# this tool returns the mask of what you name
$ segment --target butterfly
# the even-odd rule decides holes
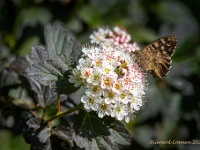
[[[135,57],[135,61],[145,70],[151,74],[154,78],[162,79],[164,77],[169,73],[172,63],[172,61],[171,56],[172,56],[177,44],[177,40],[176,36],[164,36],[154,41],[142,49],[140,50],[135,50],[133,53]]]

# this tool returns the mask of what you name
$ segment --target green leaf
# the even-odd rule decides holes
[[[32,96],[32,98],[35,103],[35,105],[45,108],[48,106],[56,104],[58,100],[59,97],[61,99],[59,100],[65,104],[62,105],[69,106],[65,103],[66,101],[67,100],[70,105],[70,101],[68,100],[68,96],[64,94],[62,95],[59,94],[52,90],[49,86],[45,86],[41,84],[32,78],[31,78],[28,76],[24,75],[20,75],[19,78],[22,83],[23,87],[27,89],[28,93]]]
[[[55,26],[49,24],[45,26],[44,34],[45,36],[46,48],[48,52],[49,59],[53,60],[54,58],[58,56],[60,57],[64,54],[65,58],[69,59],[69,57],[76,61],[77,62],[81,55],[80,47],[81,47],[80,43],[76,39],[69,31],[65,29],[59,28]]]
[[[8,95],[14,99],[13,102],[15,105],[26,109],[32,109],[36,107],[35,104],[32,99],[28,94],[27,90],[25,88],[19,87],[16,89],[11,89],[8,94]]]
[[[48,60],[43,63],[41,63],[35,64],[28,68],[27,67],[27,71],[31,77],[32,77],[42,84],[46,86],[48,86],[53,89],[57,92],[61,94],[66,93],[64,94],[69,94],[75,92],[78,88],[79,87],[75,88],[74,85],[74,84],[69,82],[68,77],[72,68],[68,71],[67,68],[60,68],[62,64],[63,63],[59,63],[59,61],[54,61]]]
[[[52,61],[45,61],[42,63],[35,64],[30,67],[28,67],[27,71],[29,75],[30,76],[32,77],[44,85],[49,85],[51,88],[55,86],[56,80],[57,82],[59,75],[60,77],[62,76],[62,72],[61,72],[60,68],[56,68],[56,65],[54,68],[54,65]]]
[[[51,130],[52,135],[51,138],[53,142],[53,146],[54,144],[58,150],[62,149],[71,150],[71,148],[73,145],[73,137],[72,139],[73,135],[72,136],[73,131],[71,129],[64,126],[60,126],[52,128],[52,132]]]
[[[27,58],[30,62],[32,65],[26,69],[29,76],[30,76],[42,84],[46,86],[48,86],[53,89],[57,92],[61,94],[69,94],[74,92],[80,87],[74,87],[74,84],[70,83],[68,79],[71,71],[75,66],[75,62],[77,63],[80,57],[81,57],[80,44],[75,38],[75,37],[70,34],[69,31],[48,24],[48,25],[45,26],[45,32],[44,30],[46,44],[46,48],[45,48],[41,46],[34,46],[32,49],[32,53]]]
[[[187,6],[178,1],[171,1],[173,2],[165,1],[160,1],[160,3],[158,3],[153,7],[152,12],[153,10],[155,14],[157,14],[160,19],[166,21],[164,22],[179,23],[177,22],[182,23],[188,20],[192,21],[193,17],[190,12]],[[171,17],[172,16],[174,17]]]
[[[98,1],[100,0],[94,0],[90,2],[96,7],[94,8],[97,8],[101,13],[105,13],[110,9],[116,4],[117,4],[117,1],[116,0],[112,0],[106,1],[108,0],[104,0]]]
[[[29,65],[30,67],[30,63],[23,57],[16,57],[12,62],[9,67],[9,70],[12,71],[13,71],[17,74],[24,74],[25,70]]]
[[[138,127],[133,128],[135,129],[134,133],[133,137],[134,135],[134,140],[138,142],[136,143],[138,143],[143,146],[143,149],[149,149],[153,146],[150,144],[149,145],[149,141],[153,139],[152,137],[153,137],[155,133],[154,128],[151,127],[147,125],[141,125]]]
[[[63,150],[70,149],[72,144],[72,131],[65,127],[62,127],[50,128],[47,123],[43,123],[45,122],[41,119],[39,118],[33,118],[27,121],[27,126],[29,126],[25,130],[23,135],[26,142],[31,145],[30,149],[33,150]]]
[[[24,56],[28,54],[29,52],[30,54],[30,48],[31,46],[36,44],[39,43],[39,39],[38,38],[34,36],[34,37],[27,38],[23,43],[18,50],[18,52],[20,56]]]
[[[0,132],[0,136],[1,150],[27,150],[31,147],[29,145],[25,143],[23,138],[22,135],[13,135],[11,131],[7,129],[1,129]]]
[[[7,70],[8,69],[2,68],[2,71],[0,73],[0,85],[1,89],[3,87],[10,86],[18,84],[20,84],[20,82],[18,76],[15,72]]]
[[[24,76],[20,76],[20,80],[22,80],[22,81],[25,85],[27,89],[31,89],[33,93],[34,96],[33,97],[37,104],[37,105],[42,107],[45,108],[45,107],[56,103],[58,98],[58,94],[47,86],[45,86],[41,84],[32,78],[22,75]]]
[[[41,84],[34,79],[28,76],[23,74],[26,67],[31,65],[30,64],[38,63],[37,62],[37,61],[44,60],[47,58],[44,50],[42,47],[36,46],[38,47],[35,47],[34,55],[36,56],[36,59],[31,59],[32,55],[29,56],[29,59],[27,56],[27,60],[21,57],[16,58],[11,64],[9,69],[15,72],[12,73],[18,76],[15,77],[19,78],[19,80],[18,89],[16,86],[15,88],[10,90],[8,95],[14,99],[13,103],[19,106],[25,106],[25,108],[27,108],[26,106],[27,104],[29,108],[32,108],[36,106],[32,103],[32,98],[30,102],[30,97],[31,95],[35,103],[37,103],[37,105],[42,107],[45,108],[45,107],[56,103],[58,99],[58,93],[57,93],[51,89],[50,88],[49,86],[45,86]],[[61,101],[66,100],[64,97],[60,97],[60,99]],[[8,74],[3,75],[7,77],[8,77],[8,75]],[[12,79],[16,79],[12,76],[11,77]],[[41,55],[39,55],[40,51],[41,49]],[[19,75],[15,74],[17,73],[21,75]],[[11,75],[12,71],[11,73],[9,75]],[[11,80],[10,78],[9,81]],[[28,94],[29,92],[29,96]]]
[[[31,145],[30,149],[33,150],[39,150],[37,149],[44,150],[51,150],[50,146],[49,148],[50,138],[50,128],[48,128],[47,124],[44,124],[42,120],[39,118],[33,118],[27,121],[28,128],[25,131],[23,136],[24,136],[26,142]]]
[[[35,45],[37,46],[33,46],[32,49],[31,54],[27,56],[28,63],[29,61],[30,63],[31,64],[36,64],[42,62],[43,62],[48,59],[47,52],[43,46],[41,46]]]
[[[26,61],[30,59],[28,59],[26,60],[22,58],[17,58],[11,63],[10,68],[10,70],[15,71],[15,72],[21,74],[17,76],[21,82],[20,87],[16,88],[13,89],[9,91],[9,96],[13,98],[14,98],[14,104],[18,105],[19,106],[25,106],[25,108],[27,108],[26,106],[27,104],[29,108],[34,108],[35,106],[29,96],[33,96],[32,97],[33,99],[37,104],[37,105],[46,108],[44,107],[54,104],[56,101],[57,103],[58,95],[58,94],[47,86],[45,86],[41,84],[32,78],[29,77],[29,76],[22,74],[27,66],[30,66],[30,63],[35,63],[37,62]],[[40,54],[36,51],[35,50],[35,54],[38,58],[34,60],[38,60],[45,59],[45,54],[43,55],[38,55]],[[40,49],[40,47],[36,47],[39,49]],[[32,95],[30,95],[31,92]]]
[[[89,5],[87,5],[83,7],[82,8],[79,12],[79,15],[82,20],[88,24],[93,27],[95,27],[101,24],[102,22],[101,23],[102,19],[101,21],[101,15],[97,9]]]
[[[118,144],[125,145],[129,145],[131,140],[131,138],[129,134],[122,124],[114,119],[109,117],[105,117],[103,120],[99,119],[97,115],[95,113],[81,112],[80,111],[79,116],[79,117],[74,124],[73,129],[74,127],[75,133],[74,140],[76,143],[80,148],[84,148],[87,150],[92,150],[111,149],[109,150],[115,149],[115,150],[119,149]]]
[[[50,21],[52,17],[51,14],[51,13],[48,9],[40,7],[30,7],[25,9],[24,9],[20,12],[19,16],[21,23],[23,26],[30,25],[36,25],[38,23],[44,24],[46,22]]]

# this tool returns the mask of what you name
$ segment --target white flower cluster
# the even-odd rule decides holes
[[[138,111],[143,104],[143,102],[146,90],[146,82],[145,75],[140,67],[134,61],[134,59],[130,52],[127,52],[127,47],[120,47],[119,44],[113,43],[110,38],[109,40],[106,40],[107,34],[111,34],[111,30],[107,29],[101,29],[100,27],[99,32],[95,32],[91,37],[91,42],[95,43],[99,42],[100,44],[97,46],[83,47],[81,51],[85,54],[79,61],[78,66],[72,71],[72,75],[69,80],[70,82],[75,83],[75,86],[83,85],[86,89],[85,95],[81,99],[85,109],[89,111],[97,111],[100,118],[104,117],[105,115],[117,118],[119,120],[124,120],[128,123],[136,111]],[[130,41],[130,36],[126,34],[122,29],[116,32],[126,41]],[[131,48],[134,49],[133,45]],[[96,37],[99,36],[99,38]]]
[[[125,29],[121,27],[116,26],[112,29],[108,28],[100,28],[92,34],[90,35],[91,43],[95,43],[97,44],[105,42],[108,42],[113,44],[117,46],[127,52],[135,51],[140,49],[137,44],[137,43],[134,42],[132,45],[131,40],[131,36],[127,33]]]

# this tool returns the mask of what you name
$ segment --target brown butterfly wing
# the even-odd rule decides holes
[[[139,64],[148,72],[155,78],[162,78],[167,75],[167,74],[170,70],[171,66],[171,61],[172,63],[171,57],[173,53],[175,48],[176,48],[177,42],[176,36],[166,36],[158,39],[148,45],[142,49],[138,51],[135,51],[134,53],[136,60],[137,63]]]

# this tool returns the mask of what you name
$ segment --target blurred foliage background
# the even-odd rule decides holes
[[[133,138],[131,145],[122,149],[159,149],[196,150],[200,149],[200,144],[192,145],[185,145],[181,144],[171,145],[158,145],[150,144],[149,140],[160,140],[164,141],[169,140],[185,141],[200,140],[200,25],[200,1],[198,0],[99,0],[5,0],[0,0],[0,71],[2,67],[8,67],[15,57],[20,56],[24,56],[30,52],[32,45],[40,44],[44,44],[43,27],[44,23],[54,23],[69,28],[82,44],[86,44],[89,40],[88,36],[93,30],[100,26],[110,26],[117,25],[125,27],[132,36],[132,40],[138,42],[140,46],[144,46],[154,40],[165,35],[176,35],[178,39],[178,44],[173,57],[173,65],[170,74],[163,80],[155,80],[148,76],[149,85],[149,89],[146,103],[143,109],[138,112],[134,121],[128,124],[124,123]],[[22,136],[20,126],[12,127],[13,122],[16,121],[8,117],[0,123],[0,150],[12,150],[29,149],[29,145],[26,144]],[[2,121],[2,103],[0,99],[0,115]]]

